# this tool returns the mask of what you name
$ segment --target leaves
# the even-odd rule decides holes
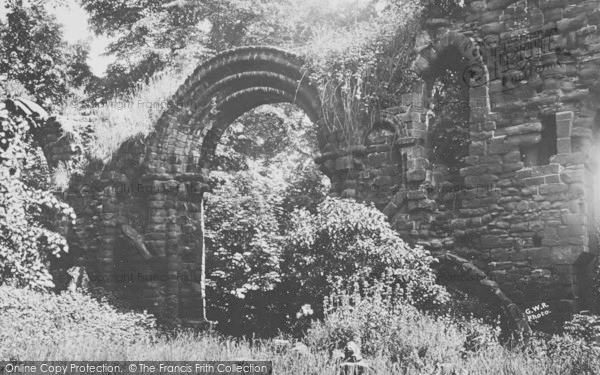
[[[89,50],[89,46],[83,43],[70,45],[64,41],[62,27],[53,15],[47,12],[43,3],[34,1],[29,4],[17,1],[6,4],[7,12],[7,20],[5,24],[0,23],[0,78],[0,82],[5,80],[20,82],[26,90],[28,95],[33,95],[39,103],[43,103],[47,106],[63,101],[70,92],[72,87],[79,87],[92,78],[92,74],[86,61]],[[6,91],[6,95],[18,95],[18,92]]]
[[[316,213],[312,214],[305,209],[297,210],[294,214],[290,231],[285,238],[284,262],[282,268],[286,288],[293,288],[297,296],[296,304],[309,303],[317,308],[338,279],[343,281],[344,285],[351,285],[365,281],[382,280],[401,286],[403,290],[404,298],[412,303],[440,302],[447,298],[443,288],[435,284],[435,278],[430,266],[434,258],[421,247],[410,248],[389,225],[384,215],[377,209],[347,200],[328,198],[317,207]]]
[[[50,192],[30,186],[20,179],[24,168],[33,164],[30,159],[34,154],[28,151],[31,147],[28,131],[30,123],[24,118],[10,116],[5,110],[0,112],[0,132],[5,146],[0,149],[0,220],[0,284],[7,283],[41,289],[48,289],[54,286],[47,268],[47,262],[50,256],[58,257],[69,250],[65,238],[43,226],[42,222],[75,220],[75,213],[68,205],[60,201]]]

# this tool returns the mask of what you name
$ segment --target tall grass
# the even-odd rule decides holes
[[[213,334],[199,334],[188,332],[173,338],[161,338],[150,344],[135,343],[127,345],[117,341],[109,342],[92,339],[75,339],[63,342],[58,345],[37,345],[21,356],[20,360],[71,361],[78,360],[101,361],[187,361],[216,360],[222,361],[247,360],[256,360],[273,361],[275,374],[310,374],[337,375],[338,362],[330,357],[327,352],[311,350],[310,354],[295,351],[289,347],[282,347],[276,340],[237,340]],[[563,353],[558,358],[543,354],[532,355],[521,351],[513,351],[500,347],[494,347],[463,359],[458,359],[452,362],[422,362],[417,364],[409,362],[398,362],[382,356],[367,357],[366,361],[372,368],[372,375],[411,374],[420,374],[517,375],[591,375],[598,374],[600,370],[597,359],[576,351]],[[420,335],[426,336],[431,333],[425,328]],[[414,353],[415,359],[419,360],[419,353]]]
[[[123,94],[92,110],[92,115],[97,117],[94,123],[95,139],[89,151],[90,155],[105,162],[109,161],[114,152],[126,141],[132,138],[149,134],[158,119],[167,107],[169,101],[185,78],[184,73],[175,73],[163,72],[152,76],[147,82],[139,84],[131,92]]]
[[[337,309],[329,313],[324,322],[314,323],[305,341],[310,344],[310,350],[294,350],[293,345],[277,340],[247,340],[227,338],[212,332],[197,333],[186,331],[164,335],[157,335],[146,315],[118,311],[104,303],[98,303],[78,293],[67,293],[58,296],[4,287],[0,291],[0,360],[40,360],[139,361],[260,360],[273,361],[275,374],[336,374],[339,362],[326,347],[344,345],[344,341],[336,344],[333,338],[342,336],[358,327],[366,360],[372,369],[371,375],[409,374],[530,375],[591,375],[600,373],[600,353],[584,342],[568,336],[556,336],[549,340],[535,339],[523,347],[511,350],[501,346],[492,338],[474,334],[488,332],[490,328],[477,321],[457,321],[425,315],[410,307],[397,308],[393,314],[384,313],[385,303],[380,299],[338,304]],[[379,347],[368,345],[379,342]],[[476,342],[481,345],[463,345]]]
[[[336,27],[324,27],[312,37],[308,44],[297,50],[305,57],[312,72],[312,79],[319,84],[325,119],[330,132],[342,134],[341,141],[347,145],[360,143],[378,119],[378,109],[387,106],[389,101],[399,94],[410,92],[407,83],[409,77],[405,74],[415,54],[414,48],[422,7],[415,1],[392,1],[386,9],[369,18],[348,23],[344,28]]]

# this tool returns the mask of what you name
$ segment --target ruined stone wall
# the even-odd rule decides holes
[[[597,253],[595,230],[595,200],[598,192],[593,183],[596,169],[593,147],[598,118],[600,80],[600,5],[599,1],[555,0],[534,2],[530,1],[493,0],[468,2],[462,14],[454,19],[428,19],[418,42],[419,54],[413,68],[423,81],[400,99],[403,105],[385,110],[381,117],[388,127],[368,137],[364,145],[351,150],[323,155],[318,161],[332,180],[335,193],[374,203],[384,211],[403,238],[439,253],[452,252],[472,261],[494,279],[508,296],[524,307],[541,302],[549,302],[556,317],[585,306],[589,279],[589,267]],[[462,70],[465,84],[469,85],[470,131],[469,154],[459,176],[451,176],[444,165],[435,165],[431,160],[427,82],[439,56],[450,48],[459,53],[467,69]]]

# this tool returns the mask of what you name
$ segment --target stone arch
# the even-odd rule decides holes
[[[439,61],[443,53],[451,49],[455,49],[467,62],[467,66],[461,75],[463,80],[469,87],[469,98],[471,109],[471,119],[476,121],[481,119],[490,112],[489,87],[488,89],[489,77],[489,72],[483,55],[480,47],[480,43],[473,39],[455,31],[447,31],[427,46],[421,49],[412,65],[412,69],[417,75],[423,79],[430,78],[433,72],[433,68]]]
[[[417,57],[413,63],[413,71],[421,76],[427,75],[430,69],[436,62],[443,51],[449,48],[454,47],[460,52],[462,56],[468,60],[470,64],[474,64],[483,63],[483,59],[478,44],[472,39],[454,31],[448,31],[437,39],[435,43],[431,43],[420,50]]]
[[[319,128],[318,145],[322,150],[326,142],[326,134],[318,89],[310,82],[309,73],[300,57],[278,48],[258,46],[238,48],[221,53],[201,64],[180,87],[157,122],[152,132],[144,139],[133,140],[125,143],[111,162],[111,169],[123,171],[117,178],[124,178],[137,192],[118,199],[125,201],[118,210],[116,228],[108,226],[104,228],[104,237],[115,239],[103,245],[104,258],[114,260],[118,241],[125,234],[144,257],[138,257],[132,266],[154,275],[169,275],[165,280],[145,282],[141,287],[145,296],[145,305],[154,305],[157,315],[166,320],[181,318],[188,320],[202,319],[198,314],[203,308],[199,296],[199,286],[193,281],[180,282],[175,276],[183,274],[189,275],[199,269],[199,240],[193,236],[195,232],[201,231],[199,223],[203,212],[202,197],[206,190],[214,152],[222,135],[232,122],[247,111],[264,104],[287,103],[297,104]],[[104,198],[105,206],[112,206],[111,198]]]
[[[527,321],[526,317],[518,306],[502,292],[497,283],[489,278],[484,272],[467,260],[450,253],[443,253],[436,256],[439,262],[435,265],[439,281],[444,281],[446,285],[450,284],[454,285],[468,294],[477,297],[483,302],[489,304],[493,309],[501,314],[501,322],[502,334],[505,339],[509,339],[512,335],[516,334],[521,337],[528,337],[532,331]]]
[[[366,134],[364,144],[367,146],[380,143],[384,143],[387,141],[393,143],[398,134],[398,132],[394,125],[392,121],[383,118],[375,121]]]
[[[169,107],[160,118],[151,137],[144,164],[150,174],[168,173],[173,175],[198,172],[206,165],[206,160],[198,160],[201,156],[208,157],[226,128],[233,120],[249,110],[260,105],[283,102],[294,103],[304,110],[313,122],[318,123],[322,118],[322,111],[318,91],[309,81],[308,73],[299,57],[286,51],[270,47],[244,47],[223,52],[200,65],[179,89],[172,99]],[[319,145],[324,146],[324,138],[319,138]],[[165,151],[170,156],[170,160],[164,160]],[[191,155],[192,150],[200,151]]]

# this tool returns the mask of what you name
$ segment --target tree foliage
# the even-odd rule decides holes
[[[117,62],[109,66],[106,76],[98,89],[102,97],[111,97],[116,93],[128,90],[136,83],[149,78],[157,72],[165,69],[190,70],[201,61],[220,51],[237,46],[262,44],[281,45],[281,36],[290,34],[282,33],[282,7],[280,1],[270,0],[210,0],[206,1],[186,0],[139,0],[123,2],[117,2],[110,0],[79,0],[90,16],[90,21],[95,33],[115,37],[107,52],[116,57]]]
[[[209,316],[217,316],[223,329],[230,329],[234,334],[243,332],[245,327],[257,331],[264,330],[259,327],[261,318],[252,312],[261,302],[261,298],[267,295],[281,279],[280,265],[281,241],[278,219],[280,209],[279,204],[278,187],[268,178],[261,175],[254,170],[229,173],[215,172],[213,176],[218,185],[207,200],[207,235],[206,239],[207,257]]]
[[[289,225],[290,214],[295,207],[316,204],[324,197],[327,188],[312,159],[316,155],[313,127],[300,109],[290,105],[262,106],[246,114],[232,124],[222,137],[215,161],[217,170],[212,173],[212,193],[207,195],[206,216],[209,288],[209,316],[218,316],[222,327],[234,334],[257,332],[274,332],[282,326],[275,295],[282,276],[280,268],[283,236]]]
[[[1,109],[0,114],[0,285],[5,283],[41,289],[54,287],[47,265],[50,257],[57,257],[68,251],[68,245],[64,237],[52,230],[52,223],[61,222],[67,218],[74,219],[75,215],[70,207],[56,199],[51,192],[28,185],[21,178],[36,165],[38,161],[29,129],[37,124],[32,120],[9,115],[7,109]]]
[[[57,21],[55,17],[46,10],[44,2],[38,1],[25,2],[19,1],[9,1],[4,5],[7,12],[6,23],[0,23],[0,82],[13,81],[20,82],[30,94],[39,102],[48,106],[59,103],[66,98],[72,88],[82,86],[91,78],[92,74],[86,61],[89,53],[89,46],[83,43],[70,45],[64,41],[62,27]]]

